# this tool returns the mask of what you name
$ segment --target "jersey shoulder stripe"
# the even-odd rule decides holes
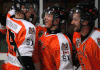
[[[65,39],[67,38],[61,33],[57,33],[58,38],[60,41],[60,43],[63,43],[67,41],[67,42],[69,41]]]
[[[13,9],[8,12],[8,13],[10,16],[15,15],[15,10]]]
[[[34,28],[36,30],[35,26],[31,23],[23,19],[10,18],[9,16],[11,15],[9,14],[8,13],[7,22],[6,21],[7,25],[6,26],[13,30],[14,30],[14,32],[18,33],[23,26],[26,28],[24,29],[29,29],[29,27]]]
[[[100,37],[100,32],[98,30],[94,30],[90,36],[93,40],[94,40],[99,37]]]
[[[96,42],[100,49],[100,45],[98,43],[98,37],[100,40],[100,32],[98,30],[94,30],[90,37]]]
[[[16,24],[16,20],[14,21],[12,20],[13,18],[12,19],[8,17],[7,16],[6,26],[15,32],[18,33],[22,27],[22,26],[17,23]]]
[[[71,46],[69,44],[68,38],[66,38],[64,34],[60,33],[57,34],[60,45],[60,65],[59,70],[64,70],[65,69],[69,70],[73,70],[71,56],[71,52],[70,48]],[[65,56],[67,58],[62,57]],[[69,60],[68,58],[69,56]],[[67,53],[68,52],[70,53]]]

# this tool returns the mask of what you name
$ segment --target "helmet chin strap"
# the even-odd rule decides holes
[[[52,26],[51,24],[50,28],[47,29],[50,29],[54,26],[56,25],[53,24],[54,20],[52,22]]]
[[[55,21],[53,17],[52,25],[48,28],[46,28],[50,30],[53,26],[59,26],[59,23],[58,25],[54,25],[53,21],[54,22]]]
[[[76,29],[76,32],[80,32],[83,26],[81,21],[80,23],[80,27],[77,31]]]
[[[89,25],[83,25],[81,24],[85,21],[80,21],[80,26],[79,30],[75,31],[78,32],[80,32],[82,29],[82,27],[87,26]]]
[[[58,25],[54,25],[53,21],[54,23],[54,19],[53,18],[52,25],[51,24],[50,28],[47,28],[47,32],[51,34],[55,34],[61,32],[61,29],[59,28],[54,29],[56,30],[51,30],[51,27],[55,26],[59,26],[59,23]]]
[[[82,25],[82,23],[83,21],[80,22],[80,26],[79,30],[75,31],[77,32],[80,32],[82,29],[82,27],[87,26],[91,26],[87,24],[88,25]],[[93,29],[93,26],[90,28]]]

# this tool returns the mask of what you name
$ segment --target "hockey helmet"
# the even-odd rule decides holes
[[[68,16],[68,12],[65,8],[57,6],[53,6],[49,7],[43,11],[42,17],[43,19],[46,13],[51,14],[49,13],[53,14],[53,20],[55,20],[57,18],[61,19],[60,20],[59,24],[60,23],[61,24],[65,23],[66,19],[67,21]]]
[[[81,21],[87,20],[88,21],[93,21],[97,19],[98,17],[98,10],[97,9],[93,4],[89,3],[81,3],[77,4],[77,6],[71,9],[70,13],[70,17],[72,17],[75,12],[79,12],[80,13]]]

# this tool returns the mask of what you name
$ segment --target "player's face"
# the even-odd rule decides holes
[[[22,5],[22,9],[23,13],[26,13],[26,9],[24,5]]]
[[[50,28],[52,24],[53,18],[53,14],[49,13],[47,13],[46,15],[45,13],[44,19],[45,23],[44,21],[45,25],[45,27],[48,28]]]
[[[74,25],[74,31],[79,31],[80,27],[80,14],[78,13],[74,13],[72,19],[71,24]]]

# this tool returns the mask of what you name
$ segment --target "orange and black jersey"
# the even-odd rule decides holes
[[[81,37],[80,33],[76,32],[74,32],[73,37],[73,42],[75,45],[77,50],[78,56],[79,61],[82,68],[82,70],[100,70],[100,30],[99,30],[96,28],[94,28],[88,37],[83,41],[81,41]]]

